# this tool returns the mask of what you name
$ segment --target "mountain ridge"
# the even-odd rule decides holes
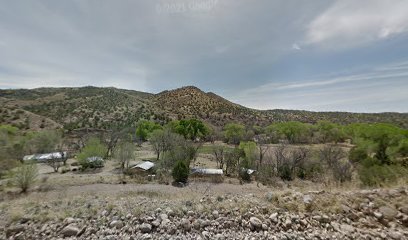
[[[125,126],[134,126],[139,119],[149,119],[164,123],[170,120],[189,118],[198,118],[216,127],[221,127],[230,122],[234,122],[249,125],[256,125],[265,126],[273,122],[294,121],[313,123],[324,120],[345,124],[357,122],[366,122],[370,123],[379,122],[392,123],[408,129],[408,113],[387,112],[383,113],[354,113],[337,111],[329,112],[318,112],[302,110],[288,110],[282,109],[260,110],[246,107],[228,100],[212,92],[206,92],[194,86],[186,86],[170,90],[166,90],[155,94],[146,92],[110,87],[106,88],[87,86],[85,87],[77,87],[22,89],[0,89],[0,123],[17,125],[18,127],[28,129],[41,127],[46,129],[62,126],[67,129],[73,129],[86,127],[101,128],[108,128],[113,124]],[[42,124],[30,125],[30,116],[36,116],[36,123],[40,117]]]

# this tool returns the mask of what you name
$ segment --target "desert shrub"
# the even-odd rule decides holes
[[[384,184],[385,184],[386,180],[389,181],[391,177],[392,178],[393,178],[386,167],[377,165],[373,165],[375,166],[365,167],[361,167],[359,170],[359,177],[363,185],[368,186],[380,186]]]
[[[239,176],[242,181],[249,182],[251,181],[251,177],[249,173],[248,175],[247,169],[243,168],[245,169],[241,169],[239,172]]]
[[[90,161],[87,159],[93,157],[97,157],[101,158],[105,155],[107,151],[107,147],[103,144],[101,142],[98,138],[92,138],[90,139],[89,139],[84,148],[83,148],[78,156],[78,162],[81,166],[84,169],[89,167],[93,167]],[[95,160],[95,164],[99,164],[99,162]]]
[[[162,169],[157,169],[156,174],[156,178],[157,176],[158,183],[162,184],[166,184],[166,185],[170,184],[171,180],[171,175],[168,170]]]
[[[257,176],[257,181],[261,182],[263,184],[269,184],[274,180],[273,178],[275,177],[274,170],[275,165],[268,163],[270,164],[264,164],[258,169]]]
[[[339,161],[345,157],[345,153],[339,146],[328,144],[327,144],[319,151],[320,159],[321,159],[331,168],[335,165],[339,163]]]
[[[350,181],[352,177],[352,165],[348,162],[338,162],[332,166],[333,175],[334,179],[338,182],[343,183],[347,181]]]
[[[289,181],[293,180],[292,170],[291,169],[290,165],[291,164],[285,163],[278,167],[278,173],[279,177],[283,180]]]
[[[358,163],[368,158],[367,151],[365,149],[357,147],[353,147],[350,151],[349,154],[349,160],[354,163]]]
[[[20,188],[22,192],[26,192],[36,179],[38,175],[38,170],[36,165],[34,164],[24,164],[17,168],[15,172],[14,171],[14,176],[15,184]]]
[[[181,182],[186,183],[188,179],[189,173],[189,169],[187,165],[184,161],[180,161],[179,159],[174,166],[172,173],[173,178],[175,182]]]
[[[0,150],[0,180],[3,176],[7,175],[8,171],[16,166],[18,162],[17,161],[10,158],[6,152]]]
[[[308,179],[314,181],[321,179],[322,175],[322,174],[324,171],[323,167],[321,163],[317,161],[308,161],[302,170],[301,174],[303,175],[303,179]],[[298,174],[299,176],[299,173]]]
[[[46,153],[53,152],[55,149],[57,144],[61,141],[62,137],[61,133],[57,131],[53,131],[49,130],[51,131],[46,131],[32,132],[28,134],[27,139],[28,139],[26,145],[29,149],[30,152],[41,153]]]
[[[397,151],[396,151],[399,156],[404,157],[408,157],[408,139],[405,139],[401,141],[400,142],[397,148]]]

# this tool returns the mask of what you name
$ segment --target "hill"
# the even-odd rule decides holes
[[[320,120],[327,120],[338,123],[371,122],[383,122],[392,123],[408,129],[408,113],[358,113],[336,112],[315,112],[295,110],[258,110],[245,107],[231,102],[211,92],[204,92],[194,86],[189,86],[161,92],[156,94],[113,88],[101,88],[88,86],[79,88],[51,88],[0,90],[0,124],[12,124],[24,129],[48,129],[62,127],[68,129],[85,128],[109,128],[113,125],[132,126],[141,118],[165,122],[172,119],[193,118],[198,118],[214,126],[221,127],[229,122],[236,122],[251,125],[267,125],[273,122],[282,121],[297,121],[314,123]]]

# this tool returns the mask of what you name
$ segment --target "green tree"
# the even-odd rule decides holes
[[[341,126],[337,124],[326,121],[320,121],[319,123],[318,121],[316,128],[317,128],[317,132],[319,136],[321,142],[326,143],[331,142],[335,142],[335,143],[343,141],[345,138],[345,134],[343,130],[342,126]]]
[[[361,147],[353,147],[349,152],[349,160],[353,163],[359,163],[368,158],[367,150]]]
[[[245,134],[245,126],[241,125],[242,124],[228,123],[230,124],[226,124],[224,128],[224,136],[227,142],[235,145],[239,145],[240,142],[243,138]]]
[[[304,143],[310,141],[311,131],[311,125],[309,124],[302,123],[300,122],[293,121],[289,122],[275,123],[267,127],[268,132],[272,132],[277,133],[281,136],[285,138],[290,143]]]
[[[149,137],[150,134],[154,131],[160,129],[162,129],[161,125],[158,124],[152,121],[142,120],[137,123],[136,134],[136,136],[142,141],[146,141]]]
[[[61,132],[57,131],[49,130],[43,130],[45,131],[40,131],[32,134],[28,143],[27,144],[28,147],[30,147],[32,152],[39,153],[49,153],[55,151],[57,144],[59,144],[62,140],[62,136]]]
[[[246,142],[241,142],[239,146],[239,148],[243,150],[246,162],[245,164],[247,168],[251,168],[254,166],[255,158],[256,160],[257,147],[256,143],[252,141],[248,141]]]
[[[195,141],[199,138],[202,138],[206,136],[210,132],[206,125],[201,121],[196,119],[184,119],[179,121],[178,122],[177,120],[173,126],[175,132],[183,136],[185,137],[183,138],[189,139]]]
[[[105,155],[107,151],[107,147],[102,143],[101,142],[99,138],[97,138],[93,137],[88,140],[84,148],[83,148],[78,156],[79,163],[85,168],[90,167],[88,160],[89,157],[98,157],[103,158]]]
[[[400,157],[404,157],[404,158],[408,157],[408,139],[404,139],[402,140],[401,140],[397,148],[396,152]]]
[[[183,161],[179,160],[180,161],[177,161],[173,168],[172,175],[175,182],[179,182],[186,183],[188,179],[189,173],[189,168],[187,164]]]

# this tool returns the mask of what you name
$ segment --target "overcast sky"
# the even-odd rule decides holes
[[[124,0],[118,1],[110,0],[44,1],[0,0],[0,88],[23,88],[73,86],[110,86],[156,93],[165,90],[193,84],[205,91],[212,91],[230,100],[246,106],[261,109],[295,109],[323,111],[381,112],[386,111],[408,112],[408,0],[312,0],[253,0]]]

